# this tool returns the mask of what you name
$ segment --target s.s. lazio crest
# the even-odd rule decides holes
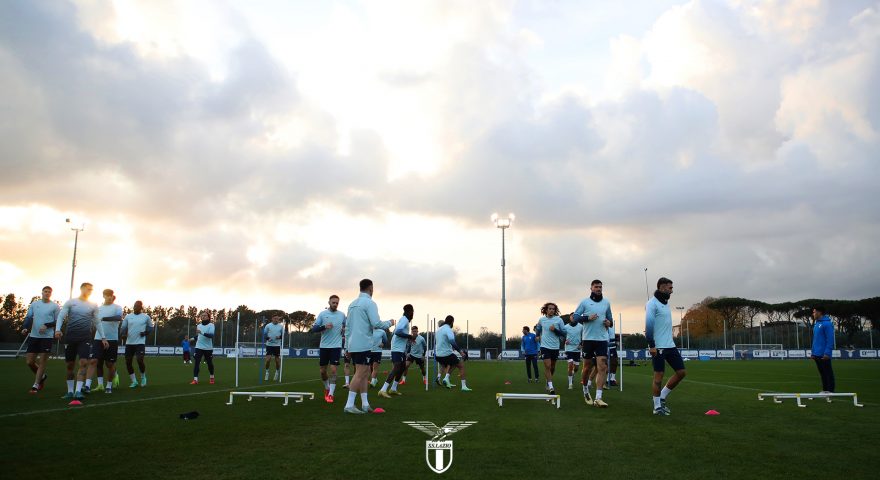
[[[443,473],[451,467],[453,458],[453,442],[450,440],[446,440],[447,437],[472,425],[478,423],[475,421],[456,421],[448,422],[444,427],[437,427],[434,423],[426,421],[404,421],[404,423],[430,436],[430,440],[426,441],[426,447],[425,454],[426,462],[431,470],[439,474]]]

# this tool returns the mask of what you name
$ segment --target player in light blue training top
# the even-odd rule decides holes
[[[346,342],[352,361],[355,365],[355,373],[350,385],[350,389],[344,412],[355,414],[360,414],[372,412],[368,399],[368,379],[370,375],[369,353],[372,348],[373,330],[377,328],[382,329],[390,327],[395,322],[384,322],[380,320],[376,303],[372,299],[374,289],[373,282],[368,279],[364,279],[359,282],[360,294],[349,306],[346,318]],[[354,404],[358,393],[361,397],[362,409],[358,409]]]
[[[598,279],[591,282],[589,297],[582,300],[573,314],[572,317],[584,325],[583,336],[583,356],[584,366],[582,374],[582,380],[584,399],[587,404],[602,408],[608,407],[602,398],[602,391],[605,385],[607,369],[608,341],[608,334],[607,329],[613,325],[613,316],[608,299],[603,297],[603,283]],[[590,377],[596,375],[596,401],[592,400],[589,389],[591,385]]]
[[[266,347],[264,380],[267,381],[269,376],[269,370],[272,357],[275,359],[275,371],[273,381],[279,381],[279,371],[281,367],[281,349],[285,326],[283,322],[280,314],[273,314],[270,322],[263,328],[263,335]]]
[[[86,384],[83,391],[87,393],[91,388],[92,376],[97,374],[98,386],[95,391],[104,390],[108,394],[112,393],[113,382],[116,374],[116,365],[118,350],[119,328],[123,314],[122,307],[114,303],[116,298],[112,289],[106,289],[102,292],[104,301],[102,305],[98,306],[98,325],[91,349]],[[106,390],[104,388],[104,367],[105,363],[108,370],[108,382]]]
[[[608,348],[608,361],[609,363],[607,384],[613,387],[618,385],[616,381],[616,374],[619,366],[618,343],[614,327],[612,326],[608,328],[609,341]]]
[[[473,390],[467,387],[465,364],[453,353],[457,351],[465,362],[467,359],[467,353],[460,348],[455,341],[455,334],[453,329],[454,321],[454,316],[448,315],[444,320],[443,325],[436,331],[436,349],[435,356],[437,361],[442,367],[438,375],[445,375],[441,383],[448,388],[452,388],[456,385],[450,383],[450,373],[453,368],[458,368],[460,372],[461,382],[461,390],[464,392],[469,392]]]
[[[394,329],[391,341],[391,352],[392,368],[387,377],[378,395],[389,399],[391,395],[402,395],[397,389],[405,369],[406,352],[409,342],[414,338],[410,332],[410,328],[411,322],[414,316],[414,307],[410,304],[403,306],[403,314]]]
[[[328,302],[328,308],[319,313],[310,332],[321,332],[319,363],[320,374],[324,385],[324,395],[326,403],[333,403],[335,392],[338,366],[342,355],[343,335],[346,324],[346,315],[337,309],[340,300],[337,295],[330,295]]]
[[[212,322],[209,310],[203,310],[199,316],[199,322],[197,325],[197,340],[195,348],[193,378],[191,384],[196,385],[200,382],[198,381],[201,359],[204,358],[209,370],[209,384],[215,384],[215,371],[213,361],[213,340],[215,332],[215,327]]]
[[[378,369],[381,362],[382,355],[384,347],[388,344],[388,333],[386,329],[374,329],[372,338],[373,342],[370,354],[371,376],[370,387],[375,387],[377,384]]]
[[[67,383],[68,391],[64,398],[72,400],[70,404],[79,405],[85,399],[82,393],[94,329],[97,325],[97,306],[88,300],[93,290],[92,284],[85,282],[80,287],[81,293],[78,298],[67,300],[58,315],[55,330],[55,338],[60,340],[64,320],[68,319],[68,325],[65,337],[66,344],[65,357],[67,372]],[[79,360],[74,393],[74,364],[78,356]]]
[[[646,305],[646,326],[645,331],[652,360],[654,373],[652,386],[654,415],[666,416],[672,414],[666,403],[668,396],[672,391],[686,375],[685,367],[681,355],[674,343],[672,327],[672,316],[668,301],[673,291],[673,283],[669,278],[661,277],[657,283],[657,289]],[[675,371],[661,391],[661,386],[665,370],[665,365],[667,361]]]
[[[406,365],[403,376],[401,378],[400,385],[404,385],[406,381],[406,377],[409,368],[412,363],[416,363],[419,367],[422,373],[423,379],[423,384],[427,384],[427,376],[425,368],[425,361],[424,357],[427,350],[427,344],[425,338],[419,335],[419,331],[417,326],[413,325],[411,328],[411,334],[414,339],[409,341],[408,345]]]
[[[27,365],[36,377],[29,393],[34,394],[43,389],[47,376],[45,372],[49,355],[51,351],[57,317],[60,311],[59,305],[51,300],[52,288],[46,285],[41,291],[41,298],[32,302],[27,311],[21,333],[28,336],[28,344],[26,356]],[[39,357],[39,363],[35,360]]]
[[[581,360],[581,346],[583,330],[583,325],[572,318],[569,323],[564,325],[563,330],[566,334],[565,345],[565,351],[568,367],[568,390],[573,389],[573,379]]]
[[[145,355],[145,345],[147,336],[152,332],[154,327],[151,319],[143,310],[143,302],[139,300],[133,304],[133,312],[126,315],[123,320],[121,327],[122,335],[126,337],[125,342],[125,358],[127,370],[131,381],[130,388],[145,387],[147,383],[146,374],[146,367],[144,359]],[[141,379],[139,384],[131,361],[136,357],[141,374]]]
[[[558,313],[558,307],[555,303],[549,302],[541,306],[542,317],[538,320],[538,324],[540,337],[540,349],[543,360],[545,373],[545,377],[547,384],[546,388],[551,395],[555,395],[555,388],[553,384],[553,376],[558,358],[561,344],[566,338],[565,332],[563,331],[564,323]]]

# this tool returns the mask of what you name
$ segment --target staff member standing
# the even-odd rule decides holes
[[[527,375],[527,382],[532,382],[532,369],[534,369],[534,381],[538,383],[539,374],[537,360],[539,349],[538,342],[535,334],[530,332],[529,326],[524,326],[522,330],[523,332],[521,347],[521,351],[525,356]]]
[[[818,306],[812,309],[812,316],[815,321],[813,329],[813,339],[811,357],[816,363],[820,376],[822,384],[822,393],[833,393],[835,390],[835,379],[831,363],[832,352],[834,344],[834,329],[830,317],[826,314],[825,307]]]

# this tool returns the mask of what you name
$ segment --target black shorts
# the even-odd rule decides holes
[[[326,366],[330,364],[338,366],[339,364],[341,353],[341,348],[320,348],[319,355],[319,366]]]
[[[136,344],[134,345],[125,345],[125,355],[126,359],[130,359],[136,355],[143,357],[145,354],[145,344]]]
[[[281,347],[279,346],[268,346],[268,344],[265,348],[265,355],[268,356],[280,357],[281,355]]]
[[[74,361],[78,356],[81,360],[85,360],[89,358],[91,347],[91,340],[84,340],[80,341],[67,342],[65,349],[65,361]]]
[[[118,354],[118,341],[112,340],[108,340],[108,347],[105,349],[101,340],[94,340],[92,344],[89,359],[95,359],[102,360],[106,362],[116,362]]]
[[[609,357],[612,357],[617,358],[618,356],[618,352],[616,347],[610,347],[609,350]]]
[[[406,356],[407,355],[403,352],[399,352],[393,351],[391,353],[391,359],[392,363],[398,363],[405,362]]]
[[[455,366],[459,364],[459,358],[455,354],[451,354],[451,355],[439,357],[436,358],[437,362],[444,366]]]
[[[382,352],[369,352],[369,361],[372,365],[373,363],[377,364],[381,363],[382,356]]]
[[[559,349],[552,349],[541,347],[541,353],[542,359],[547,360],[547,359],[554,360],[558,360],[559,354]]]
[[[415,357],[411,355],[407,355],[407,361],[416,364],[423,369],[424,369],[424,358],[420,357]]]
[[[583,355],[584,359],[592,359],[598,357],[608,357],[608,341],[594,340],[583,340]]]
[[[370,365],[370,353],[372,352],[366,351],[361,352],[350,352],[351,362],[356,365]]]
[[[210,350],[206,349],[200,349],[196,348],[195,351],[195,356],[202,358],[208,359],[212,359],[213,357],[213,349]]]
[[[657,349],[657,354],[651,358],[654,372],[665,372],[665,363],[668,363],[676,371],[685,369],[683,360],[678,349],[673,347],[674,348],[669,348]]]
[[[565,353],[568,360],[568,361],[573,362],[579,363],[581,359],[581,353],[578,351],[566,351]]]
[[[26,353],[50,353],[54,338],[42,338],[28,337],[28,344]]]

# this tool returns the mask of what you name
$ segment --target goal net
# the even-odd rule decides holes
[[[783,344],[764,344],[733,344],[734,359],[738,360],[758,358],[772,358],[771,350],[783,350]]]
[[[272,383],[280,383],[282,379],[284,359],[283,345],[280,349],[282,354],[277,361],[274,355],[270,355],[267,363],[267,353],[270,353],[265,345],[259,342],[236,342],[234,355],[235,359],[235,387],[239,387],[243,382],[248,384],[252,381],[257,384]],[[268,362],[268,370],[266,367]]]

